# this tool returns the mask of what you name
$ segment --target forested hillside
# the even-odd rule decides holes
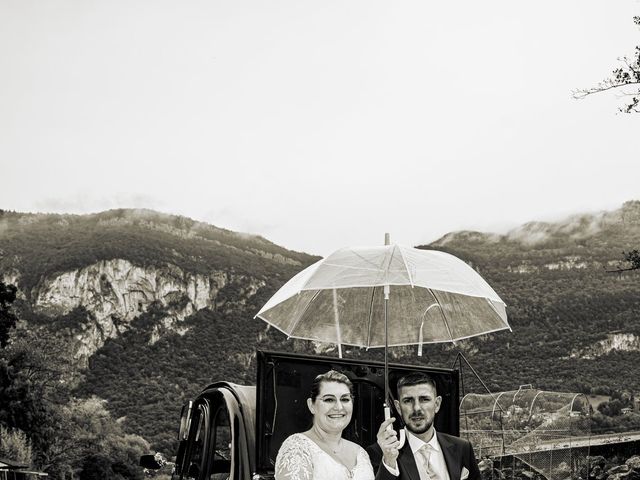
[[[28,329],[42,328],[77,345],[79,337],[92,337],[87,364],[75,363],[79,374],[69,395],[78,398],[104,398],[106,408],[126,432],[139,434],[151,443],[152,448],[172,454],[181,404],[210,381],[222,379],[249,384],[255,379],[254,353],[256,348],[312,351],[319,346],[287,338],[252,317],[281,284],[318,258],[287,250],[258,237],[238,234],[183,218],[146,211],[119,210],[84,216],[27,214],[4,212],[0,215],[0,278],[19,287],[14,311]],[[392,353],[396,360],[451,366],[458,350],[462,351],[483,379],[494,391],[513,389],[527,382],[541,389],[606,392],[613,389],[640,391],[640,381],[631,373],[640,361],[636,340],[640,341],[640,272],[613,273],[624,252],[640,246],[640,202],[629,202],[617,211],[572,217],[557,223],[530,223],[503,235],[470,232],[452,233],[426,247],[454,253],[477,269],[505,301],[513,332],[504,331],[451,345],[426,346],[423,358],[416,357],[416,348],[398,348]],[[79,299],[57,310],[50,307],[79,279],[96,285],[86,292],[81,284],[72,286]],[[347,348],[344,356],[381,358],[381,352]],[[136,288],[127,286],[129,272],[136,268]]]
[[[640,360],[640,353],[637,348],[622,350],[608,349],[606,339],[626,335],[640,336],[640,272],[611,273],[620,266],[624,253],[640,246],[640,202],[627,202],[620,210],[593,215],[579,215],[557,223],[529,223],[504,235],[463,232],[449,234],[426,248],[436,248],[455,254],[473,265],[494,288],[505,302],[513,332],[505,332],[465,342],[462,348],[468,349],[478,371],[496,390],[516,388],[521,384],[534,383],[538,388],[571,391],[606,390],[610,388],[640,391],[640,384],[635,376],[622,372],[632,372]],[[431,354],[434,361],[440,348],[431,348]]]
[[[149,211],[115,210],[88,216],[31,214],[0,211],[0,281],[18,286],[17,298],[10,307],[19,324],[10,331],[10,345],[0,351],[0,427],[9,429],[10,445],[23,445],[16,451],[8,450],[12,457],[46,470],[55,478],[71,474],[91,477],[86,468],[101,468],[104,475],[120,474],[127,478],[139,478],[136,455],[152,448],[171,454],[176,439],[175,420],[184,401],[215,376],[240,382],[252,380],[250,365],[258,336],[264,335],[265,327],[252,319],[258,304],[263,303],[284,281],[318,258],[287,250],[260,237],[235,233],[184,218]],[[79,436],[88,446],[77,446]]]
[[[139,265],[163,265],[170,263],[194,273],[206,273],[213,269],[231,270],[257,277],[278,277],[297,270],[279,265],[299,266],[308,264],[312,257],[282,248],[258,236],[242,234],[222,229],[186,218],[145,210],[131,210],[119,209],[92,215],[61,215],[0,212],[0,269],[4,274],[19,273],[21,290],[28,296],[41,280],[53,274],[83,267],[101,260],[123,258]]]

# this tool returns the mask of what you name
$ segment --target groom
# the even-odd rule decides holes
[[[400,378],[397,385],[397,398],[394,402],[406,426],[406,443],[400,448],[396,430],[387,429],[395,419],[391,418],[382,423],[377,435],[377,443],[367,448],[373,465],[377,470],[376,480],[480,480],[480,474],[471,444],[463,439],[435,431],[433,423],[436,414],[439,410],[442,399],[437,393],[435,380],[426,373],[416,372]]]

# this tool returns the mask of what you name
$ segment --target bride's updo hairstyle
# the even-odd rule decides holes
[[[333,370],[329,370],[328,372],[316,376],[312,384],[310,392],[310,398],[314,403],[319,394],[321,385],[324,382],[334,382],[341,383],[347,386],[351,395],[353,396],[353,385],[347,376],[337,371]]]

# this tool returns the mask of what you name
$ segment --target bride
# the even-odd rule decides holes
[[[346,376],[334,370],[317,376],[312,384],[311,397],[307,399],[307,405],[313,416],[313,426],[305,432],[293,434],[284,441],[278,452],[275,467],[275,480],[319,480],[323,479],[342,480],[374,480],[374,474],[368,455],[365,450],[355,443],[342,438],[342,432],[351,420],[353,409],[353,385]]]

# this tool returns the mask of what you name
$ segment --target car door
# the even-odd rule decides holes
[[[218,402],[213,407],[211,431],[211,444],[213,448],[210,450],[211,462],[210,480],[226,480],[232,478],[233,452],[233,439],[229,411],[224,402]]]
[[[210,427],[209,422],[211,414],[211,410],[209,402],[206,398],[198,398],[193,403],[190,410],[190,416],[185,420],[188,425],[187,439],[181,442],[180,449],[176,462],[176,472],[174,473],[173,480],[202,480],[206,478],[208,469],[206,460],[207,454],[207,450],[210,440]]]

